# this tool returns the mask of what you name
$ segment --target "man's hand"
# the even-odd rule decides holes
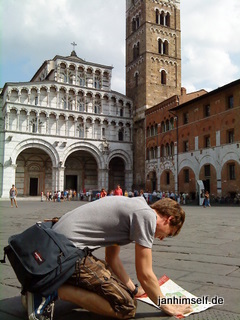
[[[182,316],[189,313],[193,311],[192,306],[187,304],[179,305],[173,304],[170,304],[166,305],[160,305],[161,309],[168,314],[172,316],[177,316],[181,315]]]

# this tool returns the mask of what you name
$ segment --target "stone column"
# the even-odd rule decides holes
[[[46,120],[46,134],[49,134],[49,115],[47,115]]]
[[[108,183],[108,169],[98,169],[98,189],[101,190],[101,188],[105,188],[107,191],[109,186]]]
[[[58,167],[54,166],[52,168],[52,194],[54,194],[54,191],[57,191],[59,187],[59,182]]]
[[[15,178],[17,165],[12,163],[12,161],[11,156],[8,160],[4,161],[2,170],[3,168],[2,185],[2,193],[1,197],[4,198],[9,198],[9,191],[13,183],[14,185],[15,183]]]
[[[27,126],[26,131],[29,132],[29,114],[27,114]]]
[[[77,121],[78,120],[74,119],[74,137],[77,137]]]
[[[50,89],[49,87],[47,90],[47,106],[50,107],[49,103]]]
[[[62,166],[58,168],[59,181],[58,186],[58,190],[63,191],[64,191],[64,179],[65,167],[62,167]],[[59,165],[62,165],[62,162],[59,162]]]
[[[39,123],[39,115],[37,112],[36,119],[36,133],[38,133]]]
[[[58,122],[59,116],[56,116],[56,130],[55,134],[58,135]]]
[[[5,130],[8,130],[9,128],[9,124],[10,118],[9,120],[10,116],[10,114],[11,113],[7,112],[5,118]]]
[[[133,175],[132,170],[125,170],[125,187],[128,191],[131,190],[132,192],[133,177]]]

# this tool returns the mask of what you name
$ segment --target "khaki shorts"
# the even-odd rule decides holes
[[[122,319],[126,319],[133,318],[136,312],[136,301],[132,295],[130,290],[116,277],[110,269],[106,262],[98,259],[91,254],[76,263],[75,272],[67,282],[69,284],[80,287],[87,290],[94,292],[103,297],[109,302],[114,311],[122,316]]]

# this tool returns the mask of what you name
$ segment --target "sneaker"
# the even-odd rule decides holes
[[[54,307],[54,302],[58,297],[57,292],[55,292],[46,298],[38,294],[34,294],[29,292],[27,292],[28,313],[29,320],[51,320],[53,319]]]

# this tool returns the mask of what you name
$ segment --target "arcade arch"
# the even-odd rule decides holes
[[[217,195],[217,174],[216,169],[211,163],[207,163],[207,161],[201,168],[199,174],[199,180],[202,180],[204,184],[205,190],[209,192],[211,194]]]
[[[69,189],[76,190],[77,192],[85,190],[94,190],[98,189],[98,167],[97,162],[93,155],[89,152],[84,150],[79,150],[71,153],[67,158],[65,162],[64,182],[64,188]]]
[[[147,176],[146,185],[146,190],[150,191],[148,192],[153,192],[154,190],[157,191],[157,176],[156,171],[150,171]]]
[[[167,169],[163,171],[160,177],[160,187],[161,191],[167,192],[174,191],[175,189],[175,180],[174,175],[172,171],[168,169]]]
[[[114,190],[118,184],[124,189],[125,185],[125,164],[124,160],[120,157],[115,157],[111,159],[109,163],[109,191],[112,190]]]
[[[185,193],[189,195],[190,197],[190,199],[194,200],[196,196],[196,179],[195,174],[192,168],[187,166],[185,166],[180,170],[178,180],[179,178],[179,184],[181,187],[182,188],[178,191],[181,193]]]
[[[16,162],[17,167],[15,177],[16,184],[18,187],[18,194],[26,196],[36,196],[41,194],[41,192],[45,193],[52,190],[52,168],[53,166],[51,158],[47,152],[37,147],[23,149],[17,157]]]

